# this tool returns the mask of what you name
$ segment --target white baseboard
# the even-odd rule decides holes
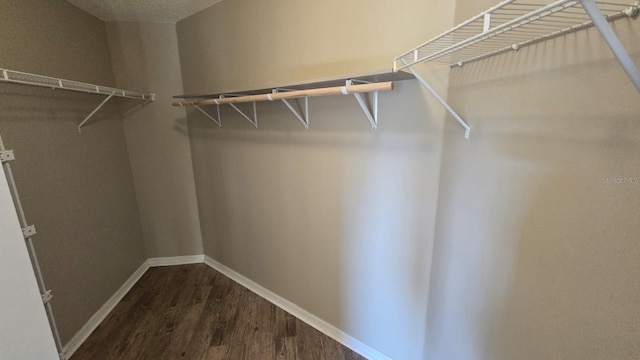
[[[200,263],[204,263],[204,255],[192,255],[190,256],[163,257],[153,258],[149,258],[148,263],[150,267],[169,266],[191,264]]]
[[[63,348],[62,353],[66,355],[69,359],[75,352],[115,307],[144,274],[149,268],[149,262],[147,260],[135,271],[115,293],[86,323]]]
[[[138,281],[150,267],[167,266],[200,263],[204,263],[251,291],[284,310],[333,339],[363,356],[372,360],[392,360],[392,358],[385,355],[345,333],[341,330],[276,294],[272,292],[215,260],[205,255],[150,258],[139,267],[116,292],[87,322],[64,347],[62,352],[69,359],[76,351]]]
[[[289,313],[321,332],[361,355],[372,360],[392,360],[392,358],[376,350],[347,334],[341,330],[276,294],[272,292],[208,256],[204,255],[204,263],[214,269],[218,271],[244,287]]]

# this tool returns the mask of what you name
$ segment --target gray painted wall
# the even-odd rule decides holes
[[[640,202],[640,148],[639,95],[617,65],[595,28],[452,70],[449,97],[454,107],[470,122],[473,129],[469,142],[463,139],[461,128],[449,119],[446,123],[440,186],[440,195],[429,310],[428,359],[634,359],[640,357],[640,339],[637,326],[640,322],[640,247],[638,243]],[[638,64],[640,58],[639,21],[621,20],[614,25]],[[465,19],[491,5],[492,1],[458,0],[456,21]],[[635,183],[615,183],[622,177],[630,177]]]
[[[75,127],[104,97],[14,85],[1,84],[0,131],[8,148],[15,150],[17,161],[12,165],[27,217],[37,228],[36,247],[47,284],[53,290],[54,298],[52,303],[63,341],[67,342],[114,293],[146,258],[122,123],[116,106],[104,108],[79,135]],[[0,67],[106,85],[114,84],[105,24],[62,0],[12,0],[0,2],[0,40],[4,45],[0,57]]]
[[[394,92],[380,94],[380,128],[374,132],[352,96],[310,99],[311,130],[307,131],[281,103],[258,103],[259,130],[227,107],[222,108],[223,129],[196,112],[189,113],[189,129],[205,254],[210,256],[378,350],[399,359],[423,359],[428,287],[437,200],[443,118],[442,108],[434,104],[415,81],[397,82]],[[281,85],[320,77],[337,76],[391,68],[393,56],[451,24],[453,4],[447,1],[410,1],[392,2],[344,1],[304,2],[283,0],[268,2],[239,0],[222,2],[177,24],[185,93],[198,93]],[[448,68],[437,71],[425,69],[424,73],[446,94]]]
[[[148,257],[160,257],[202,254],[202,243],[185,110],[171,107],[172,96],[183,92],[175,24],[145,23],[107,23],[107,30],[117,87],[136,89],[156,93],[156,101],[131,109],[123,108],[125,133],[133,175],[145,243]]]

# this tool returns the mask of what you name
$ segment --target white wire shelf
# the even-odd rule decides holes
[[[154,101],[154,94],[146,94],[138,92],[79,82],[40,75],[4,69],[0,69],[0,82],[3,82],[35,86],[66,90],[83,92],[88,93],[127,98],[150,101]]]
[[[422,62],[433,62],[459,66],[508,51],[518,50],[523,47],[592,26],[593,22],[579,0],[562,0],[553,2],[530,0],[506,0],[432,39],[402,54],[394,59],[394,70],[397,71]],[[627,1],[595,1],[606,20],[611,21],[624,17],[636,16],[640,8],[640,1]]]
[[[138,92],[85,83],[35,74],[28,73],[5,69],[0,68],[0,82],[50,88],[51,89],[57,89],[103,95],[107,96],[93,111],[80,122],[77,128],[80,133],[82,128],[112,97],[128,98],[145,101],[155,101],[155,93],[146,94]]]
[[[471,128],[467,122],[449,106],[446,100],[439,96],[426,80],[415,71],[414,65],[425,62],[443,63],[452,66],[459,66],[508,51],[516,51],[523,47],[593,26],[597,27],[600,34],[639,93],[640,91],[640,71],[611,27],[608,22],[625,17],[636,17],[640,11],[640,1],[623,0],[619,1],[579,0],[557,0],[553,2],[542,0],[506,0],[426,42],[394,58],[393,71],[408,70],[441,104],[454,119],[464,128],[465,138],[469,139]]]

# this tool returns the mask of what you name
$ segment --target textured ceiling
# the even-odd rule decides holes
[[[223,0],[67,0],[67,1],[104,21],[158,22],[169,23],[174,23],[210,6]]]

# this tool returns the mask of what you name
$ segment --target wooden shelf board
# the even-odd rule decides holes
[[[230,91],[206,94],[177,95],[172,97],[179,99],[200,99],[217,98],[221,95],[252,95],[270,93],[274,88],[301,90],[339,86],[344,85],[347,79],[374,82],[400,81],[414,79],[416,78],[409,72],[400,71],[398,72],[383,72],[371,74],[336,78],[315,80],[308,82],[277,86],[259,89],[235,91]]]

